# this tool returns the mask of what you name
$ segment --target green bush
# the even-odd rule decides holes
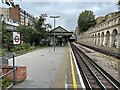
[[[8,79],[4,78],[2,80],[2,87],[5,88],[9,86],[10,84],[11,86],[12,81],[11,83]]]
[[[32,50],[34,50],[38,48],[40,48],[40,46],[33,46],[35,45],[31,46],[29,43],[27,44],[14,45],[11,50],[13,52],[17,54],[18,55],[24,54]],[[6,56],[7,53],[5,53],[9,51],[7,50],[9,49],[5,48],[3,49],[2,50],[2,54],[1,52],[0,56]]]
[[[13,48],[14,51],[19,51],[30,50],[31,48],[30,44],[22,44],[20,45],[14,46],[14,50]]]

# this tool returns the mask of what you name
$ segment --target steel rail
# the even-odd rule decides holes
[[[85,58],[90,61],[89,61],[116,89],[119,89],[117,85],[115,85],[115,83],[113,82],[113,80],[110,80],[110,78],[108,78],[109,75],[107,74],[106,76],[105,73],[103,73],[103,70],[99,68],[97,64],[95,64],[95,62],[91,59],[84,53],[80,49],[78,49],[82,53],[82,55],[84,55]],[[120,84],[119,85],[120,86]],[[104,71],[105,72],[105,71]]]
[[[111,76],[109,74],[106,74],[107,72],[105,73],[105,71],[102,70],[100,67],[100,66],[96,65],[96,63],[95,62],[93,63],[93,60],[90,59],[88,56],[85,54],[80,49],[72,44],[72,46],[74,46],[74,50],[76,48],[76,51],[74,52],[81,53],[79,54],[80,56],[83,55],[85,58],[84,59],[87,59],[90,62],[91,65],[93,65],[96,68],[97,71],[99,71],[99,73],[101,73],[102,76],[104,76],[105,79],[107,80],[111,85],[113,85],[114,88],[117,89],[120,88],[120,85],[119,82],[113,79],[113,77],[111,78]],[[93,73],[93,76],[96,78],[97,81],[101,86],[102,87],[102,90],[104,88],[105,89],[104,85],[102,84],[102,82],[99,80],[99,78],[96,78],[97,76],[95,75],[95,73]],[[89,68],[90,72],[92,73],[93,72],[92,69],[91,69],[87,66],[87,68]],[[86,62],[83,60],[84,63]],[[83,57],[82,57],[83,58]],[[87,64],[86,65],[87,65]]]
[[[114,78],[109,74],[102,68],[90,58],[85,54],[86,58],[90,59],[93,64],[94,62],[94,65],[100,69],[107,77],[107,78],[111,79],[111,81],[117,85],[119,88],[120,86],[120,82]],[[83,52],[82,51],[82,53],[83,53]]]
[[[92,77],[95,78],[96,84],[97,82],[99,89],[101,86],[102,90],[106,90],[106,89],[99,79],[92,70],[92,69],[88,67],[88,66],[81,56],[80,55],[80,54],[77,49],[77,48],[73,46],[73,48],[75,51],[79,56],[79,57],[87,68],[91,74]],[[91,85],[92,88],[90,89],[96,88]],[[90,80],[88,80],[89,82],[90,84]]]
[[[91,46],[85,45],[86,44],[77,43],[81,45],[89,48],[102,53],[105,54],[110,55],[108,56],[112,56],[116,58],[120,59],[120,53],[117,53],[105,50],[101,49]]]
[[[86,75],[83,71],[77,59],[77,57],[74,50],[72,50],[76,59],[76,61],[78,65],[79,69],[81,73],[82,77],[84,77],[83,80],[86,85],[85,86],[90,89],[92,90],[92,88],[89,82],[89,80],[88,80]],[[72,47],[72,45],[70,46]],[[74,48],[72,48],[72,49],[73,49]]]

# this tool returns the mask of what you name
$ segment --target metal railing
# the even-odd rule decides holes
[[[16,81],[16,77],[15,79],[16,75],[15,71],[17,68],[15,65],[15,53],[12,52],[12,54],[10,51],[11,55],[2,57],[2,61],[6,59],[14,58],[13,59],[13,65],[10,67],[6,67],[8,68],[4,67],[0,68],[3,69],[12,69],[7,72],[1,75],[0,78],[1,79],[7,75],[13,72],[13,85],[15,85]],[[3,65],[2,64],[2,66],[3,66]]]

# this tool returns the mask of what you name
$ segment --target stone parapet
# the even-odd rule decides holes
[[[109,14],[105,16],[105,21],[103,20],[105,22],[101,22],[102,18],[103,19],[102,17],[98,17],[97,19],[99,22],[99,18],[101,23],[97,24],[93,27],[89,28],[88,31],[85,32],[80,35],[79,36],[78,41],[84,43],[82,42],[86,43],[96,45],[108,47],[113,48],[120,48],[120,28],[119,30],[120,26],[120,22],[119,24],[120,20],[120,14],[119,12],[115,12],[113,13],[109,13]]]

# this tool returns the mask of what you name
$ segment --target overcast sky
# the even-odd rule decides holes
[[[46,22],[46,23],[50,23],[53,27],[53,19],[52,19],[48,17],[54,15],[58,15],[61,17],[58,19],[56,19],[56,27],[59,26],[61,26],[65,28],[70,31],[75,29],[75,28],[77,25],[77,20],[80,13],[85,10],[89,10],[93,11],[96,16],[96,17],[101,16],[103,16],[111,12],[119,11],[118,10],[118,5],[117,7],[116,2],[88,2],[40,2],[36,1],[38,2],[23,2],[19,3],[20,7],[25,10],[29,13],[34,16],[39,16],[44,13],[46,13],[48,16]],[[75,1],[77,0],[73,0]]]

